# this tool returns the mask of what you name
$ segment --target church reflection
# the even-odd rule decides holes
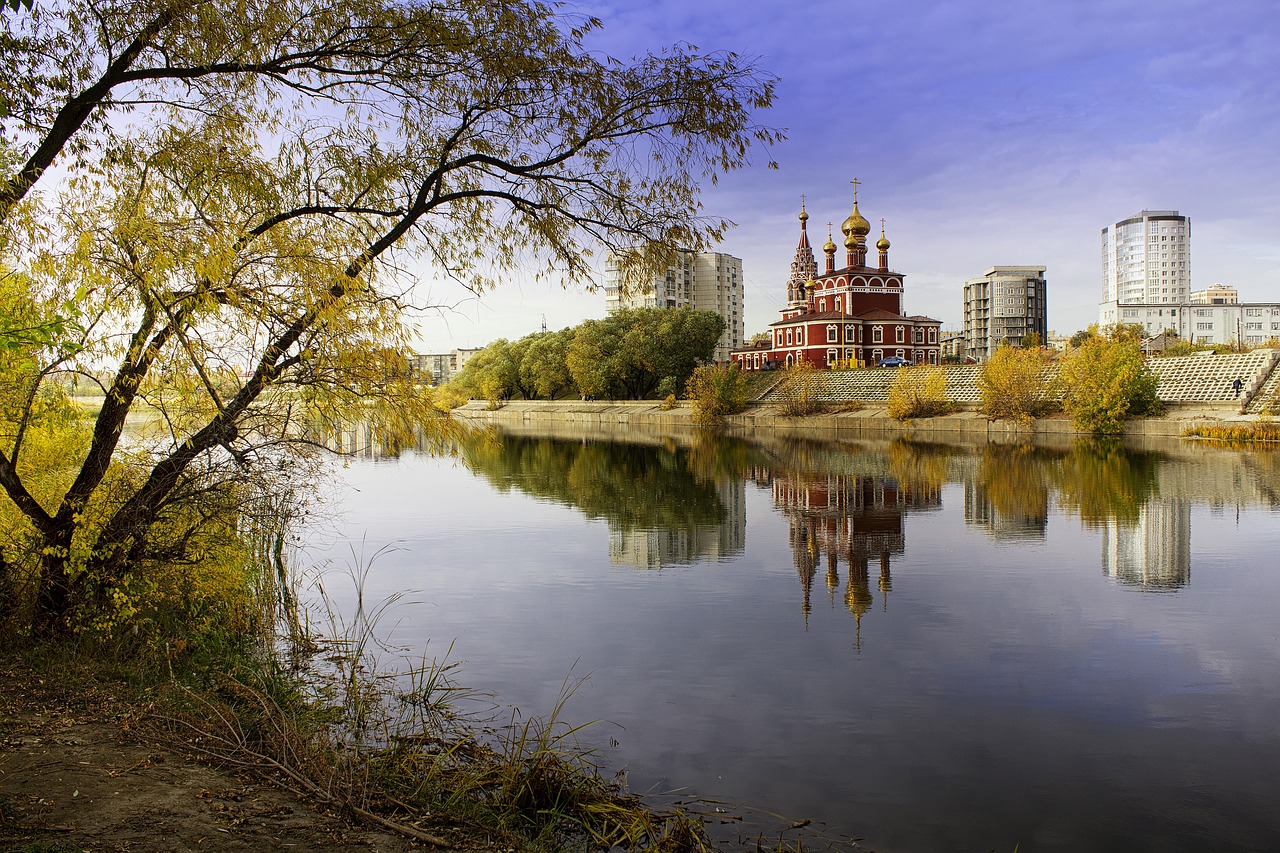
[[[904,517],[908,513],[941,508],[941,485],[904,483],[890,477],[852,474],[806,474],[774,470],[768,481],[775,508],[787,518],[790,552],[801,583],[806,624],[812,608],[813,587],[820,570],[824,573],[827,590],[833,605],[838,597],[855,619],[855,642],[861,644],[861,618],[876,604],[871,585],[871,566],[878,566],[877,585],[885,611],[892,586],[892,559],[905,553]],[[841,563],[844,569],[844,587],[841,591]]]

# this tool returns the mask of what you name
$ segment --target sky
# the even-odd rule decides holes
[[[703,189],[704,212],[737,223],[717,250],[743,258],[746,335],[765,330],[785,302],[785,283],[799,234],[797,215],[804,193],[815,247],[850,213],[853,178],[859,179],[858,207],[875,226],[884,217],[892,267],[906,274],[904,312],[942,319],[945,329],[962,327],[962,283],[994,265],[1046,266],[1049,329],[1068,334],[1096,322],[1101,291],[1100,228],[1144,209],[1174,209],[1192,218],[1192,288],[1222,283],[1238,287],[1242,301],[1280,303],[1280,49],[1280,16],[1271,0],[1074,0],[898,1],[876,4],[795,0],[589,0],[565,5],[568,12],[596,15],[604,25],[589,41],[590,48],[622,59],[680,42],[748,55],[780,79],[774,107],[757,115],[760,123],[783,129],[788,139],[771,150],[780,168],[769,171],[764,152],[749,167]],[[418,351],[438,352],[524,336],[541,328],[560,329],[604,314],[604,294],[519,277],[478,299],[426,274],[420,286],[433,304],[449,307],[420,321]]]

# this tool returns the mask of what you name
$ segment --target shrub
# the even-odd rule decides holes
[[[748,385],[746,377],[735,364],[727,367],[708,365],[696,368],[686,384],[686,396],[692,400],[694,422],[702,426],[714,426],[723,423],[726,416],[740,412],[745,409],[748,399]]]
[[[927,366],[913,367],[900,367],[888,394],[888,414],[898,420],[932,417],[957,411],[958,405],[946,396],[946,376],[943,368]]]
[[[989,418],[1014,420],[1025,424],[1051,411],[1055,405],[1051,390],[1045,361],[1039,351],[1002,345],[983,365],[976,383],[980,395],[983,413]]]
[[[825,406],[819,398],[820,390],[820,381],[817,368],[808,362],[801,360],[784,371],[776,393],[779,413],[788,417],[800,417],[825,411]]]
[[[1063,404],[1078,430],[1095,434],[1120,433],[1126,418],[1158,413],[1163,409],[1157,395],[1158,379],[1143,360],[1139,342],[1132,339],[1110,339],[1092,335],[1062,363]]]

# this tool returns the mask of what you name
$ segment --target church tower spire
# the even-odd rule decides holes
[[[802,195],[802,205],[799,217],[801,227],[800,236],[790,270],[787,286],[788,307],[798,307],[807,303],[806,284],[817,275],[817,263],[807,235],[807,223],[809,216],[805,208],[804,197]]]

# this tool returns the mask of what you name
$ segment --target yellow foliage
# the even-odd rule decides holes
[[[1156,393],[1158,380],[1144,361],[1139,342],[1128,331],[1111,339],[1092,335],[1066,358],[1061,368],[1061,379],[1064,391],[1064,407],[1078,430],[1095,434],[1120,433],[1126,419],[1133,416],[1157,413],[1162,408]]]
[[[686,385],[686,396],[692,401],[694,422],[702,426],[713,426],[723,423],[725,417],[742,411],[746,406],[748,398],[747,378],[736,365],[725,367],[707,365],[695,368]],[[675,397],[670,398],[673,407]]]
[[[993,419],[1009,419],[1024,423],[1028,423],[1052,410],[1055,404],[1052,393],[1050,380],[1051,370],[1038,350],[1012,347],[1006,344],[1001,346],[983,365],[977,381],[984,414]]]
[[[946,374],[942,368],[931,366],[900,367],[888,392],[888,414],[898,420],[932,417],[957,411],[958,405],[946,396]]]
[[[808,362],[801,360],[785,370],[775,395],[778,402],[779,413],[785,416],[798,417],[819,413],[825,410],[825,404],[820,398],[818,369]]]

